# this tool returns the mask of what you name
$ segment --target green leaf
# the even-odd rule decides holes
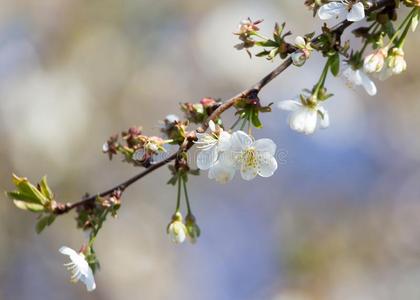
[[[43,205],[39,204],[31,203],[17,200],[13,200],[14,203],[17,208],[24,210],[28,210],[32,212],[43,212],[45,209]]]
[[[40,234],[45,228],[45,227],[50,225],[54,222],[55,218],[55,215],[47,215],[49,216],[42,217],[37,223],[35,228],[37,233]]]
[[[13,181],[17,188],[19,192],[23,193],[27,195],[31,196],[32,200],[34,200],[30,202],[38,203],[44,205],[50,202],[40,191],[25,178],[21,178],[13,174]]]
[[[338,52],[337,51],[334,55],[329,58],[329,63],[331,72],[334,76],[338,76],[340,69],[340,61]]]
[[[46,176],[44,176],[41,181],[40,184],[41,193],[45,196],[50,200],[54,199],[53,198],[53,194],[51,190],[48,185],[47,181]]]
[[[39,204],[39,203],[38,199],[34,198],[33,195],[17,191],[13,191],[15,192],[6,192],[7,197],[12,200],[17,200],[25,202]]]
[[[175,174],[175,175],[171,177],[169,181],[166,183],[172,185],[176,185],[178,178],[178,174]]]

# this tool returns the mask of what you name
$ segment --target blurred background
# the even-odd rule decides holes
[[[419,36],[411,33],[406,46],[408,69],[403,75],[378,83],[378,96],[369,98],[362,89],[349,89],[341,79],[328,77],[328,88],[337,95],[325,104],[331,116],[331,127],[308,137],[292,132],[286,124],[287,114],[278,110],[263,116],[264,128],[255,132],[256,138],[271,137],[286,155],[275,176],[246,183],[238,177],[225,187],[207,179],[207,174],[190,179],[190,197],[202,234],[197,244],[174,245],[168,240],[165,230],[175,205],[176,189],[164,184],[170,176],[165,167],[137,183],[125,193],[119,218],[107,221],[95,246],[103,268],[96,274],[97,290],[88,294],[83,285],[69,283],[69,275],[62,265],[67,260],[57,251],[62,244],[78,249],[85,237],[75,229],[74,214],[62,216],[39,236],[34,231],[35,215],[17,209],[3,195],[0,207],[0,299],[169,299],[372,300],[420,300],[420,141],[419,137],[420,109],[418,86],[420,82]],[[204,96],[226,99],[254,83],[278,64],[249,56],[232,48],[238,42],[232,34],[242,18],[265,19],[261,30],[269,34],[275,21],[286,22],[296,35],[310,32],[321,25],[303,5],[303,1],[273,1],[111,0],[0,0],[0,188],[11,190],[11,172],[37,182],[46,173],[59,201],[77,201],[84,193],[101,191],[137,173],[137,169],[101,154],[101,146],[109,136],[135,125],[142,125],[146,134],[159,134],[159,122],[168,114],[176,112],[180,101],[198,102]],[[323,58],[316,55],[302,68],[291,68],[263,90],[261,97],[264,104],[292,98],[304,88],[311,88],[321,72]]]

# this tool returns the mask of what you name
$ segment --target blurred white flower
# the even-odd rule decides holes
[[[294,100],[286,100],[278,103],[278,107],[283,110],[292,112],[288,120],[289,125],[291,129],[304,134],[308,135],[314,133],[317,127],[318,119],[318,115],[320,118],[320,128],[327,128],[330,122],[328,113],[321,105],[317,104],[302,104],[301,102]]]
[[[218,182],[222,184],[226,184],[232,180],[234,176],[236,171],[234,165],[232,161],[228,160],[227,156],[231,156],[229,152],[226,152],[221,154],[222,156],[209,170],[208,175],[209,179],[214,179]]]
[[[386,48],[382,48],[377,50],[373,53],[365,57],[364,62],[364,71],[368,73],[373,73],[380,72],[383,68],[385,63],[385,59],[387,58],[388,53],[388,49]]]
[[[182,216],[180,212],[176,212],[173,216],[172,219],[167,228],[167,233],[169,234],[170,238],[174,243],[179,244],[184,242],[187,236],[187,229],[183,222],[183,220]]]
[[[350,65],[348,65],[344,70],[342,74],[342,75],[346,80],[349,87],[358,86],[360,85],[363,86],[367,93],[371,96],[373,96],[377,94],[377,89],[375,83],[370,79],[368,75],[365,74],[363,70],[359,69],[355,69]]]
[[[67,267],[67,269],[72,273],[71,280],[73,282],[81,281],[85,284],[88,291],[92,291],[95,290],[96,286],[92,270],[87,262],[83,253],[78,253],[74,250],[68,247],[64,246],[59,249],[59,252],[69,257],[71,261],[63,265]]]
[[[356,2],[347,0],[342,0],[340,1],[335,1],[327,3],[321,6],[318,11],[318,15],[321,20],[326,20],[330,19],[334,17],[340,17],[345,16],[348,21],[355,22],[363,20],[365,17],[365,11],[364,4],[360,1]]]
[[[381,80],[385,80],[389,78],[391,76],[400,74],[407,69],[407,64],[404,57],[404,51],[400,48],[395,48],[391,50],[391,54],[387,57],[384,67],[379,74],[379,79]]]
[[[197,137],[198,139],[195,143],[200,150],[197,156],[197,167],[202,170],[206,170],[212,167],[216,162],[218,158],[220,152],[228,150],[230,146],[230,141],[231,135],[227,132],[220,128],[216,128],[216,126],[213,121],[209,121],[209,127],[212,133],[197,133]]]
[[[233,160],[235,167],[239,169],[244,180],[252,180],[258,175],[262,177],[269,177],[273,175],[277,168],[277,162],[274,157],[276,150],[276,144],[270,139],[260,139],[254,142],[253,138],[242,131],[237,131],[232,134],[230,155]]]

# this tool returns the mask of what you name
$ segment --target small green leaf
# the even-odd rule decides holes
[[[24,210],[28,210],[32,212],[42,212],[45,210],[44,206],[43,206],[40,204],[31,203],[17,200],[13,200],[14,203],[17,208]]]
[[[178,179],[178,175],[176,173],[175,175],[171,177],[169,181],[166,183],[172,185],[176,185]]]
[[[15,192],[6,192],[7,197],[12,200],[18,200],[20,201],[32,203],[39,204],[39,203],[38,199],[34,198],[33,195],[17,191],[13,191]]]
[[[47,215],[49,216],[42,217],[37,223],[35,228],[37,233],[40,234],[45,228],[45,227],[50,225],[54,222],[55,218],[55,215]]]
[[[40,191],[25,178],[21,178],[13,174],[13,181],[17,188],[19,193],[20,192],[29,195],[30,195],[33,200],[33,201],[30,202],[38,203],[44,205],[50,202]]]
[[[41,181],[40,184],[41,193],[45,196],[50,200],[54,199],[53,198],[53,194],[51,190],[48,185],[47,181],[46,176],[44,176]]]
[[[337,51],[334,55],[329,58],[329,63],[331,72],[334,76],[338,76],[340,69],[340,60],[338,52]]]

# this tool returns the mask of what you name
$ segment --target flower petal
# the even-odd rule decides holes
[[[304,48],[306,45],[305,39],[303,37],[299,36],[298,35],[295,39],[294,44],[295,42],[295,45],[301,48]]]
[[[228,166],[223,164],[218,161],[209,171],[208,174],[209,179],[214,179],[218,182],[222,184],[225,184],[232,180],[235,174],[235,168],[232,166]]]
[[[210,149],[202,151],[199,152],[197,156],[197,167],[202,170],[206,170],[213,166],[217,159],[218,154],[217,151],[217,147],[211,147]]]
[[[209,127],[212,132],[215,132],[216,130],[216,126],[213,120],[210,120],[209,123]]]
[[[237,152],[239,152],[251,146],[253,142],[252,138],[244,132],[242,131],[237,131],[232,134],[231,143],[231,147],[232,151]]]
[[[326,4],[322,5],[318,11],[318,15],[321,20],[326,20],[343,15],[346,13],[346,7],[343,3],[339,2],[331,2]]]
[[[304,132],[306,135],[313,134],[315,131],[317,123],[317,111],[315,110],[307,109],[306,112],[305,119],[305,123]]]
[[[364,72],[360,72],[360,75],[362,80],[362,84],[366,91],[370,96],[373,96],[377,94],[377,89],[375,84]]]
[[[272,156],[274,156],[276,151],[276,145],[272,140],[267,138],[263,138],[256,141],[255,141],[253,145],[258,152],[261,153],[267,153]]]
[[[267,155],[264,155],[260,158],[258,163],[259,163],[258,175],[260,175],[262,177],[268,177],[272,176],[277,169],[278,165],[276,160],[273,156],[269,155],[265,154]]]
[[[365,11],[364,6],[362,2],[357,2],[359,3],[354,4],[351,9],[347,16],[347,20],[351,22],[357,22],[363,20],[365,17]]]
[[[359,85],[363,82],[362,81],[359,70],[355,70],[350,66],[349,66],[343,71],[342,75],[346,80],[349,87],[353,87],[355,85]]]
[[[290,115],[289,120],[289,125],[291,129],[296,131],[299,132],[303,132],[305,127],[306,112],[306,108],[302,107],[301,109],[295,111]]]
[[[218,151],[227,151],[230,149],[231,145],[231,137],[232,137],[230,133],[225,131],[222,131],[219,137],[218,144]]]
[[[241,177],[245,180],[249,181],[253,179],[257,176],[258,172],[259,171],[255,168],[253,168],[247,167],[245,163],[243,163],[243,164],[240,171],[241,173]]]
[[[278,108],[282,110],[289,111],[295,111],[302,107],[302,105],[299,101],[293,100],[284,100],[286,101],[282,101],[278,102]]]
[[[83,276],[79,279],[86,285],[87,291],[91,292],[92,291],[96,289],[96,284],[94,278],[93,273],[90,267],[89,270],[88,275],[84,276]]]
[[[62,246],[59,250],[59,252],[65,255],[71,256],[78,255],[78,253],[74,250],[66,246]]]

